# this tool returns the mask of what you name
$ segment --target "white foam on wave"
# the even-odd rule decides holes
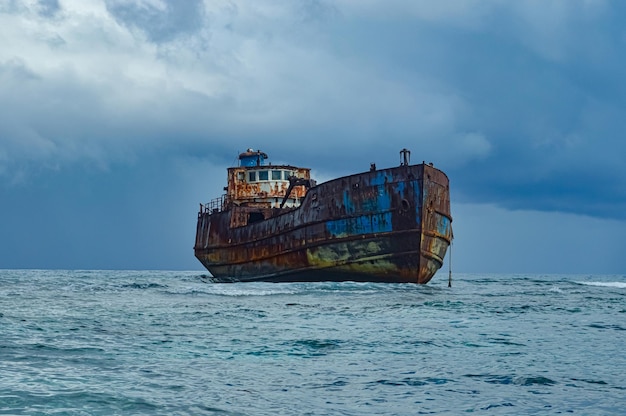
[[[213,295],[238,297],[243,296],[262,296],[285,295],[295,294],[299,292],[298,287],[294,287],[294,285],[280,285],[264,283],[226,283],[222,284],[218,283],[213,283],[205,286],[201,289],[204,293]]]
[[[576,282],[576,283],[584,285],[592,286],[609,287],[622,288],[626,288],[626,282]]]
[[[247,284],[227,283],[223,284],[213,283],[209,283],[201,286],[185,286],[177,288],[168,288],[168,292],[172,294],[183,295],[207,295],[233,297],[262,296],[285,295],[290,295],[302,292],[294,287],[289,287],[273,284],[268,284],[264,287],[253,283]]]
[[[215,295],[226,296],[240,297],[241,296],[268,296],[288,294],[296,294],[296,291],[282,290],[246,290],[242,289],[228,290],[221,290],[213,290],[205,291],[206,293]]]
[[[231,297],[265,296],[284,295],[290,295],[300,293],[296,291],[285,291],[263,290],[206,290],[188,289],[186,290],[180,290],[168,291],[172,294],[181,295],[207,295]]]
[[[337,282],[325,281],[323,282],[302,282],[280,283],[257,282],[237,283],[208,283],[199,289],[195,286],[192,291],[211,295],[240,297],[254,296],[291,295],[309,293],[329,293],[340,292],[343,294],[358,293],[356,294],[371,293],[379,293],[383,285],[391,289],[393,285],[380,284],[365,282]]]

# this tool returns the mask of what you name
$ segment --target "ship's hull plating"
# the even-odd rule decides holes
[[[199,213],[195,249],[196,256],[218,282],[251,281],[358,281],[427,283],[441,266],[452,237],[448,179],[444,173],[428,165],[422,164],[370,171],[333,180],[310,189],[303,200],[300,207],[265,220],[240,227],[231,227],[233,215],[239,218],[252,208],[232,207],[221,211]]]

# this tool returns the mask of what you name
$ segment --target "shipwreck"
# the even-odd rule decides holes
[[[239,282],[260,281],[283,282],[306,281],[350,281],[427,283],[442,266],[446,252],[452,241],[449,183],[447,175],[429,163],[410,165],[410,151],[404,148],[400,153],[400,166],[378,169],[372,163],[368,171],[338,178],[319,184],[310,178],[310,168],[270,164],[266,153],[249,149],[239,155],[238,166],[228,168],[226,194],[200,206],[194,251],[197,258],[211,274],[214,282]]]

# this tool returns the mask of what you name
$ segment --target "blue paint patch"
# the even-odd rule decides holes
[[[326,221],[326,228],[331,237],[343,237],[355,235],[362,235],[367,234],[388,232],[392,231],[391,212],[382,213],[371,215],[367,215],[351,218]]]
[[[347,190],[343,192],[343,205],[347,214],[351,214],[355,212],[355,208],[352,200],[350,197],[351,192]]]
[[[399,193],[402,198],[405,198],[405,196],[406,182],[398,182],[397,185],[396,191]]]
[[[387,175],[385,171],[376,171],[376,173],[374,177],[369,181],[369,185],[374,186],[381,186],[387,183],[389,183],[393,181],[393,176],[391,175]]]
[[[392,199],[390,194],[387,193],[385,187],[379,186],[372,189],[367,197],[363,199],[363,211],[383,211],[391,209],[391,203]]]
[[[392,208],[392,195],[389,194],[384,186],[373,186],[366,189],[360,190],[356,194],[356,191],[344,191],[343,196],[343,204],[346,214],[350,214],[370,212],[377,212],[389,210]],[[352,196],[356,196],[357,194],[358,198],[352,198]]]
[[[437,222],[437,230],[438,234],[446,236],[450,235],[451,223],[448,217],[443,216],[440,216]]]

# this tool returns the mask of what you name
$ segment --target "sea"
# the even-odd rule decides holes
[[[454,274],[449,289],[447,272],[441,272],[427,285],[323,282],[309,283],[213,283],[200,271],[0,270],[0,415],[403,415],[476,413],[490,415],[626,415],[626,275]]]

